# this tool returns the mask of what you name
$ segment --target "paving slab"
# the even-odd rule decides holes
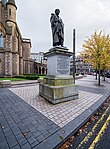
[[[20,148],[24,148],[24,146],[31,146],[32,149],[32,147],[34,142],[38,142],[38,144],[49,137],[51,134],[56,132],[56,129],[59,130],[61,128],[58,126],[45,116],[37,110],[32,107],[15,94],[8,89],[0,89],[0,112],[1,110],[0,117],[0,128],[1,130],[0,141],[2,145],[0,149],[4,149],[11,148],[9,149],[20,146]],[[38,136],[36,135],[34,135],[36,131],[38,132]],[[46,134],[49,134],[46,137],[45,132],[46,130]],[[56,128],[54,130],[53,124]],[[8,114],[8,117],[5,115]],[[43,130],[45,130],[44,132],[43,134]],[[51,130],[52,132],[49,131]],[[48,128],[49,126],[49,130]]]
[[[8,149],[15,148],[19,148],[24,149],[22,148],[47,149],[58,148],[61,143],[63,142],[83,124],[88,118],[105,100],[105,99],[109,97],[109,87],[110,89],[109,80],[102,83],[104,84],[100,87],[97,86],[93,76],[89,76],[76,81],[76,84],[79,85],[79,99],[54,105],[50,103],[43,98],[39,96],[39,84],[35,84],[30,86],[18,87],[6,89],[0,89],[0,140],[2,148],[1,149]]]

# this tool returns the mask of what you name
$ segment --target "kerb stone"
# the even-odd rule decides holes
[[[9,80],[4,80],[0,81],[0,88],[11,87],[11,81]]]

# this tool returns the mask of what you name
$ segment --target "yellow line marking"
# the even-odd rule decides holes
[[[90,131],[87,135],[86,137],[85,135],[85,137],[80,143],[76,149],[80,148],[83,144],[87,142],[88,140],[92,135],[95,130],[98,126],[99,124],[104,118],[109,110],[110,107],[108,107],[101,117],[98,121],[94,126],[92,129],[92,131]]]
[[[94,149],[94,148],[96,144],[100,139],[105,131],[109,123],[110,119],[110,115],[109,115],[106,121],[102,127],[98,134],[90,146],[89,149]]]

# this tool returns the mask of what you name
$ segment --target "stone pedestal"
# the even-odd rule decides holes
[[[40,83],[39,88],[39,94],[43,97],[49,101],[54,104],[62,102],[71,100],[79,98],[78,97],[78,91],[77,87],[74,83],[73,77],[71,76],[70,75],[70,57],[72,54],[72,53],[67,51],[69,50],[61,47],[56,47],[51,49],[50,48],[49,52],[45,53],[45,55],[47,58],[47,76],[44,78],[43,83]]]

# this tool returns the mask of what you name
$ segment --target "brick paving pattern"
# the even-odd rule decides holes
[[[79,99],[67,102],[62,103],[55,105],[53,105],[47,101],[43,98],[39,96],[39,84],[38,84],[34,86],[15,88],[11,88],[10,90],[12,91],[26,102],[30,105],[36,109],[51,120],[52,121],[58,125],[59,127],[63,127],[64,126],[87,109],[98,100],[102,97],[102,94],[98,94],[84,91],[79,91]]]

